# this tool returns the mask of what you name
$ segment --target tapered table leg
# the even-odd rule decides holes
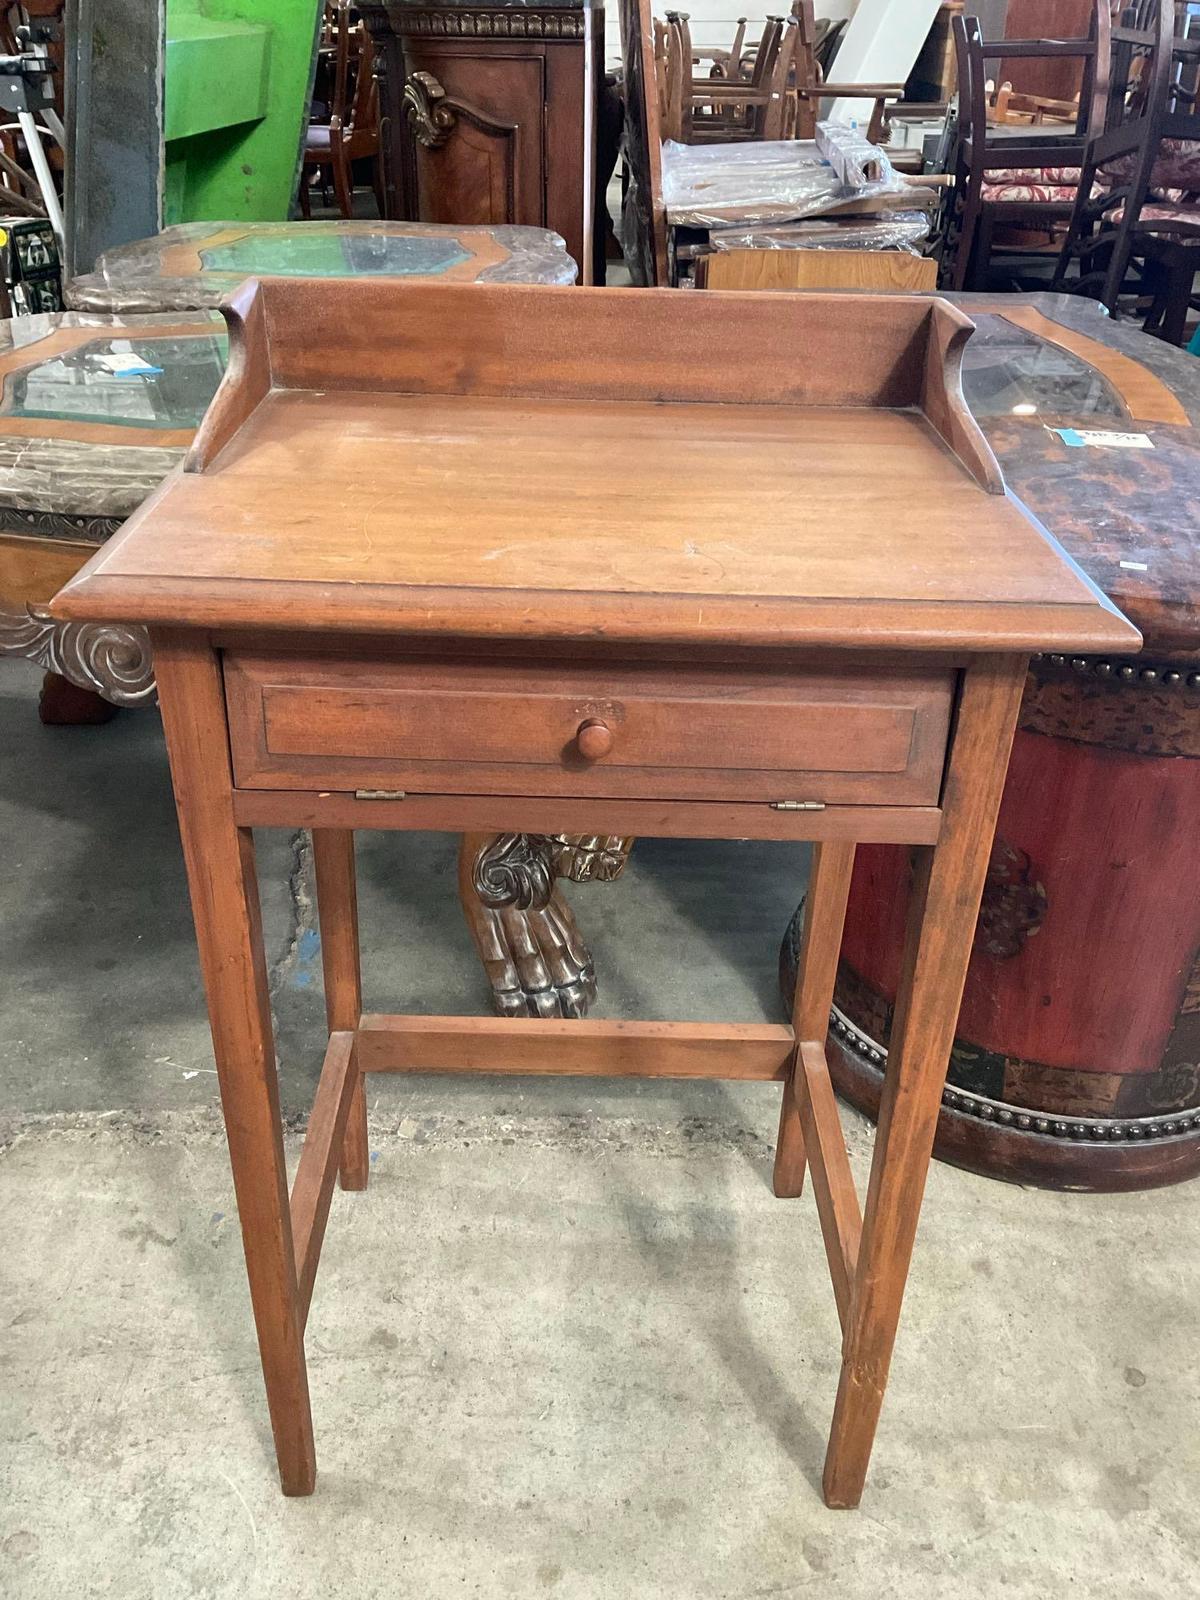
[[[155,641],[156,668],[234,1179],[251,1295],[282,1488],[291,1496],[311,1493],[315,1485],[315,1459],[262,932],[251,832],[234,824],[222,685],[218,659],[203,640],[159,636]]]
[[[351,830],[314,829],[312,833],[328,1027],[330,1032],[357,1032],[362,1014],[360,953],[354,854],[354,836]],[[369,1164],[366,1101],[363,1076],[359,1072],[348,1116],[339,1163],[341,1188],[359,1191],[367,1187]]]
[[[828,1027],[855,852],[853,843],[829,842],[813,845],[812,864],[805,902],[805,919],[793,1003],[792,1023],[798,1046],[805,1040],[823,1044]],[[774,1170],[774,1193],[781,1198],[797,1197],[802,1192],[806,1161],[796,1079],[799,1068],[799,1049],[784,1087]]]
[[[922,847],[912,902],[849,1317],[843,1345],[843,1362],[824,1474],[825,1503],[838,1509],[856,1506],[860,1500],[883,1397],[985,875],[1024,678],[1024,660],[982,658],[967,671],[944,790],[942,831],[936,847]]]

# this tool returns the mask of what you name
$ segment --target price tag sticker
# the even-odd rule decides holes
[[[144,376],[161,374],[162,368],[147,362],[142,357],[130,352],[115,352],[98,355],[94,359],[101,368],[115,376],[122,377]]]
[[[1070,428],[1051,428],[1051,432],[1056,433],[1066,445],[1073,447],[1097,446],[1106,448],[1153,449],[1154,445],[1149,436],[1144,433],[1097,430],[1081,430]]]

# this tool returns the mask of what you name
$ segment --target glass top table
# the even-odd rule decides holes
[[[968,342],[963,361],[963,391],[975,419],[1015,416],[1062,419],[1116,428],[1128,414],[1115,387],[1103,373],[1076,354],[1007,321],[1002,315],[979,314],[976,332]]]
[[[0,527],[74,538],[104,538],[140,504],[182,457],[224,372],[227,353],[226,329],[218,313],[113,318],[67,313],[0,322]]]
[[[560,236],[545,229],[514,226],[462,226],[383,221],[330,221],[243,223],[198,222],[169,227],[157,236],[105,251],[91,273],[70,279],[65,290],[66,303],[77,310],[118,313],[155,312],[212,307],[247,277],[252,275],[336,277],[384,276],[452,283],[513,283],[568,285],[576,281],[577,269]]]
[[[7,418],[35,419],[47,423],[104,425],[138,431],[190,432],[199,426],[226,365],[228,341],[223,327],[216,325],[210,332],[114,335],[107,330],[32,367],[19,367],[5,374],[0,397],[0,429]]]

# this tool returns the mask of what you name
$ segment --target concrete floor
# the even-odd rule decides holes
[[[1200,1567],[1196,1190],[1106,1198],[1056,1197],[934,1168],[868,1494],[859,1514],[826,1512],[817,1487],[837,1372],[837,1325],[811,1200],[775,1202],[768,1189],[778,1092],[765,1085],[372,1079],[372,1186],[335,1199],[307,1337],[321,1477],[312,1500],[278,1495],[159,730],[153,715],[125,715],[103,730],[42,730],[35,718],[37,675],[24,664],[0,663],[0,1066],[0,1595],[148,1597],[409,1596],[697,1597],[1194,1596]],[[804,877],[805,852],[777,847],[642,844],[624,884],[578,895],[610,1013],[773,1018],[775,947]],[[359,850],[369,1005],[470,1010],[485,998],[454,903],[451,843],[378,835]],[[320,976],[303,851],[278,836],[264,840],[261,864],[286,1110],[298,1128],[320,1063]],[[865,1180],[870,1129],[846,1114],[852,1163]]]

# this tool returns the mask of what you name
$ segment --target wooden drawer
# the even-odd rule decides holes
[[[235,778],[240,787],[588,797],[931,805],[938,801],[953,688],[953,672],[941,667],[881,674],[867,666],[789,673],[723,668],[615,666],[561,670],[553,663],[396,658],[373,661],[231,652],[224,663]]]

